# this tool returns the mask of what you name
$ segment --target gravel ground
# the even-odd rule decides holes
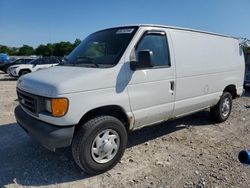
[[[89,176],[83,173],[74,162],[72,157],[70,148],[59,149],[56,153],[46,150],[33,140],[16,124],[13,112],[14,108],[17,104],[15,89],[16,84],[16,80],[8,77],[4,74],[0,72],[0,187],[33,187],[37,186],[44,187],[169,187],[178,188],[184,187],[188,188],[209,187],[209,188],[250,187],[250,167],[240,164],[237,159],[238,152],[243,149],[250,148],[250,118],[249,114],[250,110],[250,92],[246,92],[244,96],[238,99],[234,100],[233,110],[231,116],[225,123],[215,124],[209,120],[209,116],[208,112],[201,112],[190,116],[141,129],[130,134],[128,147],[120,163],[114,168],[108,172],[97,176]]]

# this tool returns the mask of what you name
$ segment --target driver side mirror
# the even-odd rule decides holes
[[[130,66],[133,71],[138,70],[145,69],[153,67],[152,60],[153,52],[149,50],[143,50],[138,52],[138,61],[132,61],[130,62]]]

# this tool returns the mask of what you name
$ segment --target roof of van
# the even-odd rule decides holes
[[[172,26],[163,25],[151,24],[134,24],[132,25],[124,25],[121,27],[132,26],[147,27],[157,27],[166,28],[179,30],[190,31],[195,32],[208,34],[220,36],[225,37],[233,38],[238,39],[242,39],[242,37],[239,37],[227,35],[211,32],[200,30],[193,29],[187,28],[178,27]]]

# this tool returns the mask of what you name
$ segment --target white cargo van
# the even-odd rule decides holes
[[[20,104],[15,110],[15,114],[18,124],[43,145],[52,150],[61,147],[72,146],[73,157],[81,169],[90,174],[97,174],[110,169],[121,159],[127,144],[127,136],[129,132],[147,125],[186,115],[209,108],[213,119],[218,122],[223,122],[229,117],[232,106],[232,99],[242,95],[244,78],[244,55],[237,38],[202,31],[164,26],[150,25],[137,25],[112,28],[96,32],[87,37],[77,48],[72,51],[65,61],[58,66],[26,75],[19,78],[17,85],[17,93]]]

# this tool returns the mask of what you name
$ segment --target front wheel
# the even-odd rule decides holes
[[[230,115],[232,108],[232,97],[230,93],[228,92],[223,92],[223,93],[219,101],[215,106],[210,109],[210,112],[213,120],[217,122],[223,122],[227,120]]]
[[[110,116],[98,116],[88,121],[82,125],[76,133],[73,139],[72,144],[72,151],[73,157],[75,161],[81,169],[87,173],[92,175],[101,173],[106,171],[112,168],[118,163],[122,156],[124,152],[127,145],[127,132],[124,125],[117,118]]]

